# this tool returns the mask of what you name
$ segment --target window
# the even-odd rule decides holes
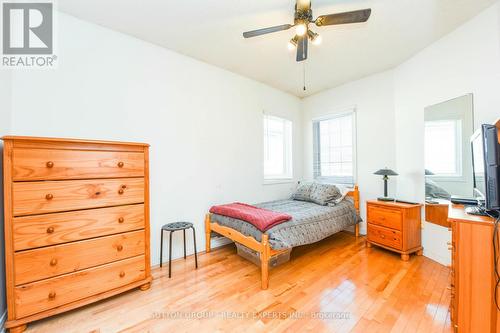
[[[287,179],[292,179],[292,122],[288,120],[272,116],[264,115],[264,180]]]
[[[355,184],[355,161],[355,113],[352,111],[349,113],[313,121],[313,147],[314,159],[313,170],[315,179],[322,179],[330,182],[344,184]]]
[[[432,172],[434,177],[462,177],[462,160],[461,153],[462,149],[461,134],[461,120],[441,120],[437,121],[425,121],[425,168]]]

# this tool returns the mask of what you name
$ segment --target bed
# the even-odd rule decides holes
[[[261,260],[261,289],[267,289],[269,284],[269,259],[296,246],[314,243],[346,228],[354,226],[355,237],[359,237],[359,191],[358,186],[354,186],[340,203],[333,206],[321,206],[313,203],[294,200],[281,200],[263,203],[255,206],[279,212],[287,213],[292,216],[292,220],[275,226],[263,233],[252,225],[244,221],[220,215],[208,213],[205,219],[206,253],[210,252],[211,233],[215,232],[259,253]]]

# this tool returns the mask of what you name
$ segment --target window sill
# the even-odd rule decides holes
[[[466,180],[464,176],[445,176],[435,175],[431,175],[429,176],[425,176],[432,180],[438,182],[466,182]]]
[[[295,182],[294,179],[290,178],[285,178],[281,179],[268,179],[264,180],[263,185],[270,185],[287,184],[293,183]]]

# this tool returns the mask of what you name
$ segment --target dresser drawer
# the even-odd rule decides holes
[[[400,210],[396,209],[385,208],[369,205],[368,208],[367,217],[368,223],[371,223],[401,231],[402,229],[402,214]]]
[[[15,216],[31,215],[63,211],[130,204],[144,202],[144,178],[124,178],[122,179],[84,180],[50,181],[40,182],[16,182],[12,184],[13,212]]]
[[[12,172],[14,181],[53,180],[76,179],[104,178],[125,177],[140,177],[144,176],[144,153],[136,152],[92,151],[73,150],[41,149],[20,149],[13,149],[13,161]]]
[[[70,212],[17,217],[13,219],[13,239],[15,251],[23,250],[81,240],[136,230],[141,229],[145,227],[144,213],[144,204],[137,204],[123,206],[85,210]]]
[[[395,230],[382,227],[368,223],[368,240],[372,242],[391,247],[392,248],[400,250],[402,249],[402,241],[401,232]]]
[[[142,255],[137,257],[131,258],[116,262],[53,278],[16,287],[14,290],[16,312],[16,316],[22,317],[40,312],[107,291],[120,287],[139,280],[145,279],[145,257]]]
[[[81,270],[92,267],[144,254],[145,245],[144,230],[109,236],[66,244],[18,252],[14,255],[16,264],[15,267],[15,284],[19,285],[60,275]]]

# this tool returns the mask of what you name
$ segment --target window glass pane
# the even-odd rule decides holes
[[[354,183],[354,156],[353,131],[354,113],[342,116],[315,122],[313,127],[314,131],[314,169],[315,177],[323,177],[338,178],[339,182],[345,180],[350,183]]]

